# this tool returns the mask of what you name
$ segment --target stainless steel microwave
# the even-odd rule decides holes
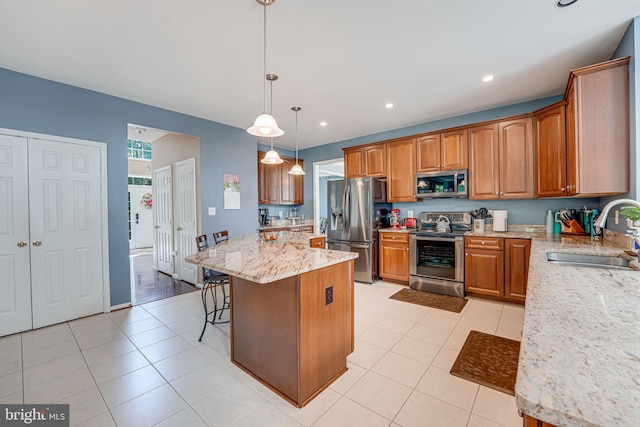
[[[450,170],[424,173],[416,174],[416,198],[440,198],[444,197],[455,198],[468,198],[468,193],[467,189],[468,185],[468,169],[461,169],[459,170]]]

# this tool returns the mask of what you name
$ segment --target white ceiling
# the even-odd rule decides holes
[[[370,0],[278,0],[267,9],[268,35],[268,71],[281,77],[273,85],[274,114],[286,135],[274,140],[276,147],[295,147],[295,115],[290,106],[302,106],[299,116],[300,148],[304,148],[562,93],[570,69],[609,59],[633,17],[640,15],[639,0],[581,0],[569,8],[554,8],[555,0],[469,0],[447,1],[425,0],[384,1]],[[75,0],[0,0],[0,67],[22,72],[246,129],[263,109],[263,7],[254,0],[205,0],[195,1],[121,0],[95,1]],[[488,72],[497,76],[494,82],[483,84],[479,79]],[[396,104],[393,110],[384,109],[386,101]],[[320,128],[320,120],[329,124]]]

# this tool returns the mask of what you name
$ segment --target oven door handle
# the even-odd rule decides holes
[[[429,237],[410,235],[410,239],[416,240],[419,241],[435,241],[446,242],[457,241],[462,240],[462,238],[458,236],[454,237],[455,238],[437,237]]]

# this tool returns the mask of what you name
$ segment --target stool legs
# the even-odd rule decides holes
[[[214,324],[219,323],[229,323],[229,320],[221,321],[224,310],[230,308],[228,297],[226,293],[225,284],[229,284],[228,280],[220,280],[218,281],[209,281],[204,283],[203,286],[201,295],[205,316],[205,320],[202,331],[198,341],[201,341],[208,323]],[[217,288],[222,287],[222,296],[221,307],[218,306],[218,301]],[[210,298],[213,306],[211,310],[210,309],[208,303]]]

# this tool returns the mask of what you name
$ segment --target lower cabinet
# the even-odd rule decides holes
[[[524,415],[524,420],[523,427],[554,427],[554,425],[541,421],[535,418],[531,417],[527,415]]]
[[[530,249],[530,239],[516,239],[495,237],[467,236],[465,240],[465,291],[471,294],[488,296],[494,298],[511,302],[524,303],[526,294]]]
[[[379,232],[379,274],[383,279],[405,284],[409,283],[409,233],[385,232]]]

